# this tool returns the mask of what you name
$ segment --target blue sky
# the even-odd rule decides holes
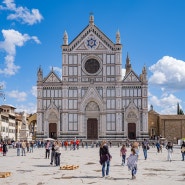
[[[185,20],[185,0],[85,0],[0,0],[0,83],[6,96],[6,102],[1,97],[0,104],[10,104],[16,107],[16,111],[25,111],[29,113],[36,113],[36,93],[37,71],[40,65],[42,67],[44,76],[47,76],[52,66],[60,76],[62,61],[61,47],[64,30],[67,31],[70,43],[88,24],[89,18],[89,14],[93,12],[96,26],[110,38],[114,43],[116,33],[119,29],[121,36],[121,42],[123,46],[122,55],[123,68],[124,68],[126,56],[128,51],[130,57],[133,70],[140,76],[144,64],[147,68],[149,84],[149,108],[152,103],[155,111],[162,114],[176,114],[177,106],[177,101],[185,113]]]

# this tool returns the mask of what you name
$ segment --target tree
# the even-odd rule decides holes
[[[184,115],[184,113],[182,109],[180,107],[179,103],[177,103],[177,115]]]

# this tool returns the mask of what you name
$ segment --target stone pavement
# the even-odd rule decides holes
[[[175,185],[185,185],[185,161],[181,161],[180,147],[175,147],[172,162],[166,161],[167,155],[167,150],[164,148],[162,153],[156,153],[156,148],[151,148],[148,152],[148,159],[144,160],[142,149],[140,149],[140,153],[139,157],[137,178],[135,180],[131,180],[131,173],[126,166],[121,166],[120,148],[114,146],[110,148],[109,147],[112,158],[110,169],[110,177],[105,179],[101,177],[101,166],[99,163],[99,148],[81,148],[78,150],[73,151],[62,149],[61,160],[61,166],[66,165],[79,165],[79,168],[74,170],[60,170],[59,167],[53,166],[50,165],[50,159],[45,159],[45,149],[34,149],[34,153],[27,153],[26,156],[16,156],[16,149],[9,149],[7,156],[3,156],[0,153],[0,172],[12,172],[11,176],[6,178],[0,178],[0,185],[59,185],[63,184],[65,185],[72,184],[79,185],[77,184],[114,185],[122,184],[129,185],[131,184],[136,185]],[[130,153],[130,148],[127,148],[127,157]]]

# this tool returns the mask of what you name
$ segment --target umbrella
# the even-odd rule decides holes
[[[54,141],[56,139],[50,138],[44,138],[44,140]]]

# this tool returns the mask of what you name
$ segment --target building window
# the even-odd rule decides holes
[[[69,109],[77,109],[77,100],[69,100],[68,103]]]
[[[115,97],[115,88],[109,88],[111,89],[107,89],[107,97]]]
[[[68,97],[73,98],[78,96],[78,92],[77,88],[70,88],[68,92]]]
[[[77,131],[78,129],[78,121],[77,114],[69,114],[68,125],[68,130],[71,131]]]
[[[116,118],[115,114],[107,114],[107,120],[106,118],[107,126],[107,131],[115,131],[116,129],[116,125],[115,120],[116,122]]]
[[[115,75],[115,67],[111,65],[112,66],[107,66],[107,74],[108,76]]]
[[[115,100],[113,99],[107,99],[107,109],[115,109]]]

